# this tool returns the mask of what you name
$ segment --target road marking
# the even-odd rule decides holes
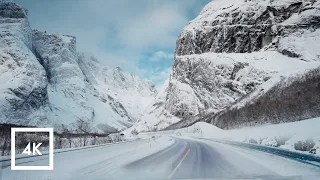
[[[189,153],[190,152],[190,148],[189,147],[184,156],[175,168],[170,174],[168,177],[168,179],[171,179],[172,177],[176,172],[186,157]]]

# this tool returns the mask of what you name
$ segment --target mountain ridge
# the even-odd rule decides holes
[[[0,123],[7,123],[25,125],[45,126],[55,127],[55,131],[61,131],[63,126],[69,126],[71,129],[75,127],[79,121],[84,121],[89,123],[92,127],[92,131],[108,133],[122,130],[131,126],[138,120],[146,104],[154,98],[157,92],[154,85],[151,81],[142,79],[124,71],[119,68],[108,68],[103,66],[92,54],[83,53],[76,51],[76,38],[70,35],[52,34],[31,29],[27,16],[27,10],[13,2],[7,1],[0,1],[0,32],[1,36],[0,41],[1,60],[0,67],[0,81],[2,85],[0,89],[0,105],[1,119]]]

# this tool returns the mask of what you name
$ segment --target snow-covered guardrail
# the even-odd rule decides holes
[[[235,146],[248,148],[257,150],[273,154],[292,159],[308,164],[315,166],[320,167],[320,157],[315,155],[302,153],[288,150],[275,147],[260,145],[248,143],[232,141],[230,140],[213,139],[205,138],[201,138],[197,137],[200,139],[208,140],[225,144],[233,145]]]

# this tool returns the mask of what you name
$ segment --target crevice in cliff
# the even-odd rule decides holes
[[[47,61],[48,61],[48,60],[42,57],[35,48],[34,46],[33,48],[33,53],[41,65],[44,69],[45,70],[47,79],[49,83],[51,83],[50,80],[51,82],[51,77],[52,77],[50,72],[49,69]]]

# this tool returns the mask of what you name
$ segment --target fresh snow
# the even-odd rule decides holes
[[[199,122],[189,127],[167,132],[168,133],[179,134],[188,136],[192,136],[208,138],[221,139],[237,141],[242,142],[252,142],[253,140],[262,145],[274,146],[277,144],[276,140],[284,140],[284,144],[280,145],[280,148],[286,149],[288,150],[297,151],[294,147],[295,143],[298,143],[299,141],[304,142],[308,140],[312,140],[315,144],[314,147],[316,150],[316,154],[320,157],[320,133],[319,129],[320,125],[320,118],[310,119],[301,121],[285,123],[281,124],[269,124],[257,127],[247,127],[238,129],[230,130],[223,130],[211,124],[203,122]]]
[[[43,100],[42,94],[47,85],[47,80],[44,68],[40,64],[35,56],[32,52],[32,31],[26,18],[26,10],[11,2],[4,1],[0,1],[0,6],[2,7],[13,8],[6,11],[0,18],[0,85],[0,123],[6,123],[8,120],[11,123],[20,123],[23,121],[27,124],[33,120],[39,120],[43,119],[43,115],[39,111],[42,107],[39,101]],[[30,102],[35,106],[40,109],[34,109],[26,104]],[[25,97],[33,97],[35,98],[23,99]],[[13,110],[18,107],[19,111]],[[33,114],[38,114],[37,118]],[[2,8],[1,11],[5,11]]]
[[[180,119],[170,114],[165,108],[165,102],[166,100],[169,83],[169,79],[168,78],[156,96],[152,101],[148,103],[148,105],[145,109],[140,117],[139,121],[136,123],[131,127],[125,130],[124,132],[128,132],[130,133],[135,130],[139,132],[146,131],[150,131],[159,130],[179,121],[180,121]]]
[[[284,49],[286,49],[297,54],[301,56],[299,59],[306,61],[319,61],[320,57],[320,51],[319,53],[320,45],[320,29],[316,29],[318,30],[299,30],[287,36],[280,39],[279,44],[279,50],[281,51]],[[320,10],[317,10],[319,13],[320,15]]]
[[[246,53],[207,53],[192,55],[178,56],[177,58],[181,59],[181,61],[187,61],[191,59],[194,61],[211,61],[211,63],[218,65],[232,65],[238,62],[248,63],[249,65],[248,72],[252,69],[256,69],[265,71],[276,72],[283,74],[291,75],[300,72],[304,72],[309,69],[318,65],[320,65],[320,62],[308,62],[302,61],[296,58],[292,58],[283,55],[275,51],[264,51],[262,50],[258,52]]]
[[[157,93],[154,85],[151,81],[139,78],[138,76],[125,72],[120,67],[112,68],[108,68],[102,65],[93,55],[85,53],[80,53],[79,56],[78,63],[86,79],[87,95],[91,105],[95,110],[95,124],[104,124],[105,121],[108,121],[108,125],[115,127],[120,130],[130,127],[134,123],[141,117],[143,112],[147,106],[155,97]]]

